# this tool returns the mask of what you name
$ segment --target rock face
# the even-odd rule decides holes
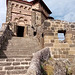
[[[75,63],[74,65],[75,61],[74,63],[69,61],[70,60],[64,59],[60,59],[56,60],[51,58],[52,59],[50,59],[46,62],[42,64],[44,69],[44,72],[45,70],[47,74],[52,75],[75,75],[75,71],[74,73],[75,69]],[[52,67],[53,69],[51,69]],[[52,70],[52,72],[50,71]],[[48,67],[49,66],[51,67]]]
[[[27,75],[42,75],[41,70],[41,62],[47,61],[48,60],[50,56],[50,52],[49,48],[45,48],[35,53],[32,60],[29,68],[27,72]]]

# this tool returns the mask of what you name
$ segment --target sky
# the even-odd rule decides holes
[[[43,0],[47,5],[52,12],[51,16],[55,18],[56,19],[63,20],[71,22],[75,22],[75,0]],[[3,23],[6,21],[6,0],[0,0],[0,28],[2,24]],[[32,0],[27,0],[30,1]]]

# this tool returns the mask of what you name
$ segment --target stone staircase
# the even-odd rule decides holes
[[[25,73],[26,73],[28,68],[30,64],[33,53],[34,53],[41,49],[40,43],[39,43],[37,38],[35,37],[25,37],[27,38],[21,37],[13,37],[9,40],[8,40],[7,44],[6,42],[4,46],[0,51],[0,75],[25,75]]]
[[[8,40],[8,44],[6,44],[6,46],[2,48],[2,50],[0,52],[0,57],[5,57],[3,56],[10,57],[23,57],[27,55],[31,55],[41,49],[40,43],[38,42],[37,38],[33,37],[29,37],[31,38],[27,37],[26,38],[20,37],[12,37],[12,39]],[[3,52],[4,54],[5,55],[2,54]]]

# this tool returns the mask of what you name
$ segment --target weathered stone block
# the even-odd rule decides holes
[[[8,67],[5,67],[5,70],[13,70],[15,68],[11,66]]]
[[[68,55],[75,55],[75,50],[71,50],[67,52],[70,54]]]
[[[0,75],[5,75],[7,73],[4,71],[0,71]]]
[[[20,65],[20,62],[13,62],[13,65]]]
[[[14,68],[14,69],[19,70],[25,69],[24,68],[24,66],[17,66],[15,67]]]
[[[61,56],[59,55],[54,55],[54,58],[59,58]]]
[[[51,43],[45,43],[44,46],[47,47],[52,47],[54,45]]]

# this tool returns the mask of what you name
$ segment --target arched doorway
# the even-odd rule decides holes
[[[24,37],[24,31],[25,27],[21,26],[17,26],[17,37]]]

